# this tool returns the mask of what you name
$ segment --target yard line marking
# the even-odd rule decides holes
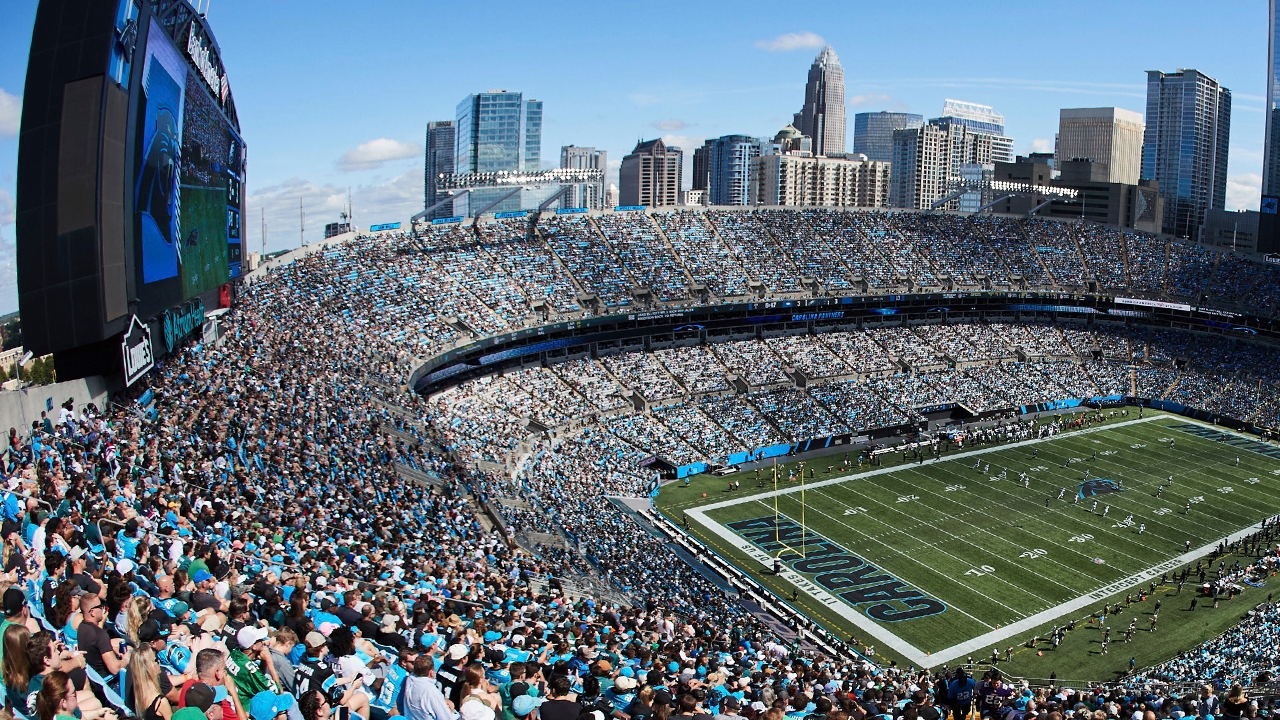
[[[784,569],[782,577],[841,617],[914,663],[923,666],[950,661],[1089,605],[1212,552],[1219,542],[1231,543],[1244,538],[1261,528],[1261,523],[1256,523],[1230,535],[1162,562],[1074,599],[1025,617],[1008,625],[935,653],[925,653],[849,605],[788,568]],[[768,507],[764,500],[776,492],[765,492],[713,503],[689,510],[687,514],[705,528],[762,565],[771,567],[771,557],[707,516],[708,511],[754,501]],[[1193,419],[1161,414],[1074,431],[1061,432],[1046,438],[1035,438],[997,446],[962,452],[948,458],[955,460],[1041,443],[1047,443],[1165,419],[1209,425]],[[823,481],[777,490],[777,495],[789,495],[804,489],[816,490],[854,480],[912,469],[908,466],[897,466],[831,478]],[[1196,463],[1192,475],[1197,488],[1206,487],[1199,478],[1212,463]],[[879,537],[891,537],[893,533],[872,535],[850,528],[860,534],[887,546]],[[1127,472],[1155,476],[1150,473],[1124,463]],[[1150,500],[1135,493],[1135,504],[1142,505]],[[1234,500],[1227,500],[1231,505],[1244,505]],[[845,525],[840,519],[830,518],[838,524]],[[907,481],[907,485],[918,486],[915,482]],[[946,472],[956,475],[948,466]],[[1115,534],[1113,528],[1102,528]]]
[[[1111,428],[1156,421],[1167,417],[1161,415],[1131,420],[1075,431],[1061,432],[1046,438],[1035,438],[997,446],[966,451],[950,456],[951,460],[972,457],[1045,442],[1099,432]],[[852,480],[900,471],[902,466],[894,466],[836,477],[821,481],[806,484],[802,487],[798,485],[778,490],[777,494],[782,495],[796,493],[803,489],[812,490]],[[699,510],[708,511],[774,496],[773,490],[759,493],[700,506]]]
[[[1063,517],[1071,518],[1077,526],[1095,530],[1099,529],[1086,523],[1080,513],[1084,510],[1075,510],[1076,506],[1069,503],[1064,503],[1071,509],[1059,514]],[[1026,518],[1039,521],[1044,520],[1024,510],[1023,511],[994,499],[993,503],[1017,513]],[[1150,550],[1154,555],[1163,556],[1165,553],[1155,548],[1133,539],[1131,543]],[[1148,561],[1127,553],[1122,550],[1117,550],[1119,554],[1141,563]],[[954,472],[947,466],[942,466],[944,471],[955,477],[964,477]],[[1104,530],[1114,535],[1122,535],[1112,527],[1105,527]]]
[[[988,628],[994,628],[991,624],[973,615],[954,605],[950,603],[944,603],[948,609],[954,609],[972,619],[976,622]],[[907,556],[910,559],[923,567],[927,570],[938,575],[943,577],[949,580],[952,580],[952,578],[944,573],[934,568],[929,567],[928,565],[914,558]],[[870,536],[865,533],[863,533],[856,528],[847,525],[845,526],[857,533],[862,534],[870,539],[874,540],[892,551],[894,548],[887,543],[884,542]],[[981,591],[975,588],[972,588],[962,583],[957,582],[957,583],[973,592],[978,595],[984,595]],[[781,514],[796,523],[796,520],[785,513],[779,513]],[[1011,607],[1005,606],[997,601],[996,602],[1004,607],[1009,610],[1015,612]],[[773,509],[766,504],[762,502],[760,504],[765,506],[767,509]],[[929,547],[933,547],[937,550],[936,546],[927,544]],[[903,580],[907,579],[899,577],[899,579]],[[819,511],[817,511],[821,514],[826,514]],[[939,550],[940,553],[944,551]],[[833,539],[831,542],[835,542]],[[916,582],[911,584],[917,584]],[[878,565],[880,563],[875,563]],[[884,572],[888,572],[887,570]]]
[[[1216,549],[1218,543],[1214,542],[1182,554],[1085,595],[1018,621],[1010,625],[932,654],[928,659],[935,663],[944,663],[989,646],[1013,635],[1030,630],[1055,618],[1081,609],[1128,588],[1152,579],[1181,565],[1189,564],[1190,560],[1200,558]],[[1221,541],[1229,544],[1260,530],[1262,526],[1261,522],[1232,534]]]
[[[1041,602],[1048,602],[1047,598],[1041,597],[1030,591],[1020,586],[1001,577],[997,576],[997,578],[1006,584],[1016,588],[1023,593]],[[985,553],[1003,562],[1011,563],[1014,562],[1005,556],[981,546],[974,545],[973,547],[980,552]],[[972,525],[967,525],[976,531],[984,533],[996,538],[1007,544],[1013,544],[1006,539],[1000,537],[994,533]],[[909,514],[899,511],[891,505],[882,502],[874,498],[864,495],[869,501],[898,512],[909,517]],[[1074,588],[1069,587],[1050,579],[1041,577],[1046,580],[1071,593],[1079,592]],[[957,517],[931,507],[930,509],[937,511],[938,513],[951,520],[963,523],[964,521]],[[939,552],[963,563],[973,565],[972,561],[967,561],[957,557],[945,551],[939,550]],[[934,528],[944,533],[949,537],[956,540],[960,540],[960,537],[940,527]],[[1013,609],[997,601],[997,603],[1014,612],[1018,617],[1022,617],[1024,613]],[[872,515],[871,518],[893,529],[892,525]],[[831,497],[826,490],[820,490],[819,493],[826,497]],[[847,487],[842,488],[842,490],[849,491]],[[822,511],[814,509],[818,512],[825,515]],[[1035,571],[1030,571],[1030,574],[1035,575]],[[937,547],[930,544],[925,544],[933,547]],[[905,533],[905,531],[897,531],[900,533]],[[1020,551],[1026,548],[1019,548]]]
[[[1092,562],[1092,557],[1082,549],[1072,547],[1042,536],[1038,536],[1032,531],[1025,528],[1012,528],[1019,530],[1023,534],[1042,542],[1047,542],[1071,554],[1076,555]],[[1044,518],[1016,508],[996,500],[991,500],[990,504],[996,505],[1009,510],[1025,518],[1038,522],[1043,522]],[[929,489],[926,485],[907,480],[907,484],[917,488],[922,492],[928,493],[946,502],[961,504],[956,500],[949,498],[944,494]],[[1049,558],[1050,562],[1082,576],[1096,583],[1098,579],[1086,572],[1065,564],[1053,558]],[[993,531],[981,528],[985,533],[1010,544],[1016,544],[1010,538],[1004,537]],[[975,499],[988,500],[986,496],[979,496],[971,492],[966,495]],[[917,474],[924,475],[923,470],[916,470]],[[941,510],[944,515],[958,519]],[[984,511],[988,508],[984,507],[976,509]],[[1073,588],[1068,588],[1072,592],[1078,592]],[[947,472],[953,475],[948,468]]]

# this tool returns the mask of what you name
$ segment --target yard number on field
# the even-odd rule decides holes
[[[946,486],[945,491],[948,492],[953,492],[966,489],[966,486],[957,484]]]
[[[860,513],[864,513],[864,514],[868,512],[864,507],[859,506],[846,509],[843,515],[847,516],[851,515],[855,515]]]
[[[904,495],[897,498],[897,503],[902,503],[914,501],[918,501],[919,497],[916,495]]]
[[[1160,516],[1166,515],[1170,513],[1172,509],[1165,507],[1161,507],[1161,508],[1154,510],[1153,514]]]
[[[1255,477],[1251,477],[1244,480],[1247,484],[1255,485],[1259,483],[1259,479]]]
[[[1030,559],[1034,559],[1046,556],[1048,551],[1040,548],[1028,550],[1021,553],[1020,557]]]
[[[1224,486],[1217,489],[1218,492],[1225,494],[1233,492],[1233,487],[1229,486]]]
[[[983,565],[983,566],[972,568],[966,571],[965,575],[971,575],[980,577],[986,575],[991,574],[995,572],[995,568],[989,565]]]
[[[1069,538],[1069,542],[1079,543],[1083,543],[1089,540],[1093,539],[1093,535],[1086,533],[1078,535],[1075,535]]]

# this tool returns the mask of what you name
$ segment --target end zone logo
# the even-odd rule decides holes
[[[849,552],[840,546],[817,534],[804,530],[788,518],[775,524],[775,518],[766,516],[726,524],[728,528],[769,554],[780,553],[778,559],[797,573],[813,576],[814,583],[853,606],[870,605],[862,610],[870,618],[884,622],[896,622],[935,615],[947,610],[944,604]],[[804,558],[790,550],[789,544],[798,545],[803,541],[807,551]]]
[[[1080,485],[1079,496],[1083,499],[1087,499],[1099,495],[1124,491],[1123,487],[1113,480],[1102,478],[1094,478],[1085,482]]]

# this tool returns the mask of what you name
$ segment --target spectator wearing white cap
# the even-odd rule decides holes
[[[235,648],[230,651],[226,665],[228,674],[234,681],[242,706],[248,706],[256,694],[265,691],[280,693],[280,687],[270,653],[265,641],[269,634],[266,628],[247,626],[239,630],[234,639]]]
[[[445,696],[457,707],[461,700],[461,689],[468,658],[468,651],[466,646],[461,644],[452,644],[448,649],[440,667],[436,671],[437,679]]]

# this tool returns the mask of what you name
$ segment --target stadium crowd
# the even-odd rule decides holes
[[[47,423],[11,432],[4,460],[1,657],[7,709],[16,717],[281,720],[380,720],[394,714],[424,720],[666,720],[671,717],[933,720],[980,700],[1003,720],[1133,717],[1145,706],[1158,717],[1181,717],[1191,699],[1127,694],[1119,688],[994,692],[962,674],[878,665],[862,657],[833,658],[790,644],[629,518],[607,496],[644,497],[657,480],[643,461],[657,455],[677,465],[768,445],[919,421],[924,406],[961,402],[1005,414],[1033,400],[1136,391],[1234,415],[1274,419],[1275,387],[1266,348],[1244,341],[1120,326],[986,323],[841,329],[828,335],[782,336],[574,360],[476,380],[426,398],[396,389],[410,363],[464,340],[535,323],[532,302],[545,299],[547,316],[586,312],[589,295],[606,306],[628,305],[638,278],[663,298],[680,298],[700,270],[731,262],[713,243],[695,262],[671,251],[655,228],[680,231],[691,245],[714,233],[747,277],[774,293],[799,290],[809,243],[860,243],[886,261],[850,260],[848,277],[887,286],[898,279],[1007,282],[1033,254],[1055,280],[1122,245],[1129,278],[1139,249],[1158,244],[1167,257],[1184,251],[1163,240],[1054,234],[1048,222],[1019,227],[985,219],[966,225],[959,249],[938,254],[927,249],[959,220],[813,212],[789,217],[752,213],[610,219],[560,218],[543,227],[541,244],[501,226],[475,239],[453,227],[426,238],[363,238],[298,259],[246,286],[218,345],[190,344],[165,359],[121,403],[98,409],[66,403]],[[1251,620],[1171,671],[1242,680],[1274,664],[1274,607],[1263,607]],[[599,574],[616,593],[567,594],[562,578]],[[999,263],[969,254],[1021,242],[1033,249],[998,251]],[[520,532],[550,536],[531,549],[512,542]],[[1174,273],[1160,287],[1185,288],[1197,283]],[[500,524],[481,522],[480,506],[497,507]],[[1011,440],[1030,431],[1015,425],[1004,429]],[[791,366],[818,383],[795,383]]]

